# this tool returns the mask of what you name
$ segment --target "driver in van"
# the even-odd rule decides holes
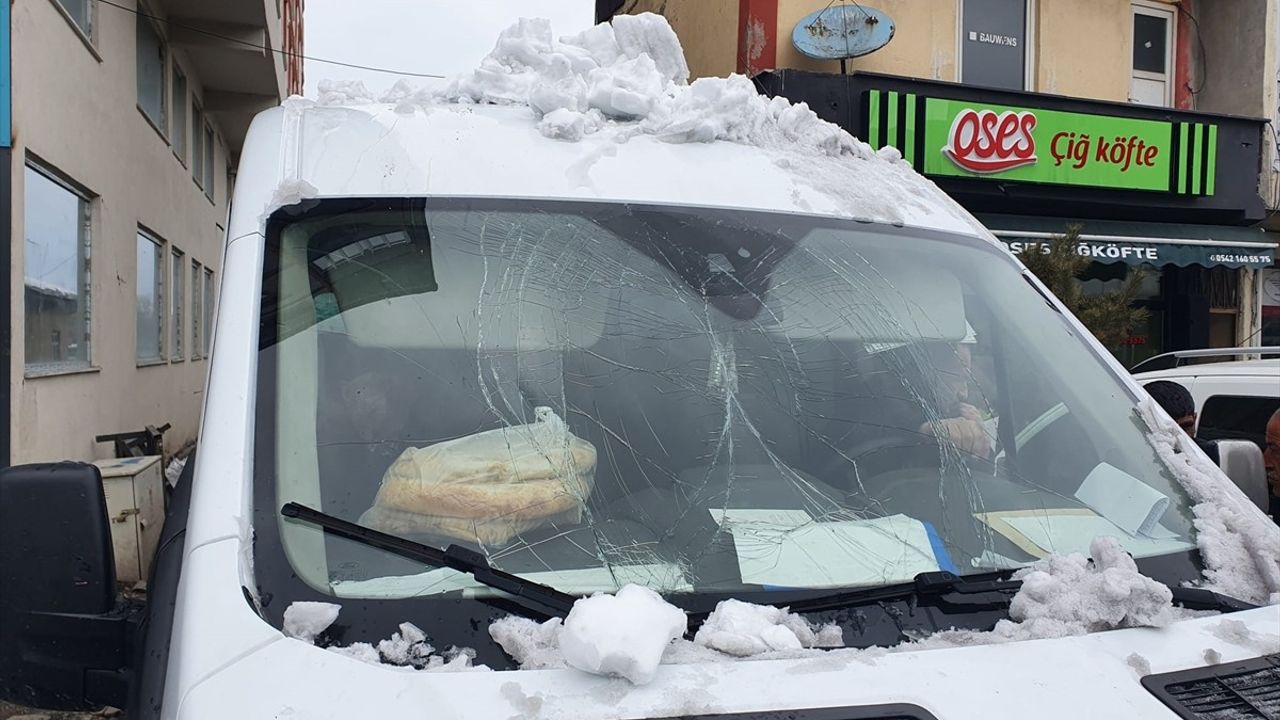
[[[976,403],[986,404],[981,398],[971,397],[971,387],[974,376],[972,350],[977,343],[976,333],[968,326],[966,337],[957,343],[933,345],[926,351],[927,361],[937,379],[938,405],[936,409],[940,419],[927,420],[920,425],[919,430],[922,434],[942,434],[958,449],[967,454],[986,460],[994,454],[995,419],[986,419]]]

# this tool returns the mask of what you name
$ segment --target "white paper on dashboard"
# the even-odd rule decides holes
[[[901,515],[858,521],[816,522],[803,510],[711,509],[712,516],[733,535],[741,577],[744,583],[778,587],[823,587],[909,581],[918,573],[940,570],[926,529],[920,521]]]
[[[1130,535],[1149,534],[1154,530],[1170,503],[1169,498],[1135,477],[1107,463],[1100,463],[1089,474],[1074,495],[1098,514],[1110,521]]]
[[[1079,552],[1087,555],[1093,540],[1100,536],[1115,536],[1128,552],[1136,557],[1141,557],[1164,554],[1188,549],[1194,546],[1162,526],[1153,528],[1151,537],[1136,536],[1126,532],[1106,518],[1094,515],[1068,514],[1044,514],[1031,516],[1007,517],[1003,520],[1048,554]]]
[[[595,592],[614,592],[627,583],[644,585],[660,592],[688,592],[693,588],[677,565],[656,563],[633,565],[617,565],[607,568],[599,566],[518,574],[525,578],[574,594],[589,594]],[[331,584],[334,593],[340,597],[412,597],[440,594],[459,590],[479,592],[490,592],[487,587],[477,582],[468,574],[446,568],[441,568],[410,576],[394,576],[355,581],[338,581]]]

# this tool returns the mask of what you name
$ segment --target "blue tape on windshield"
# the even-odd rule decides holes
[[[957,567],[951,559],[933,525],[928,522],[921,522],[925,529],[938,565],[940,570],[947,571],[957,575],[961,574]]]

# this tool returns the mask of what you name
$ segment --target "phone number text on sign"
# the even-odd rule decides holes
[[[1269,264],[1273,261],[1269,255],[1233,254],[1211,254],[1208,259],[1212,262],[1228,263]]]

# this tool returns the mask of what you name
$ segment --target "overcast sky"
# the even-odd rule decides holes
[[[556,36],[577,32],[593,23],[594,0],[359,0],[307,0],[304,18],[304,55],[356,64],[383,67],[404,71],[450,75],[474,68],[493,47],[499,33],[521,16],[550,18]],[[397,76],[307,61],[305,65],[305,93],[312,96],[321,79],[361,79],[374,93],[389,87],[397,80]],[[408,77],[411,84],[426,85],[431,80]]]

